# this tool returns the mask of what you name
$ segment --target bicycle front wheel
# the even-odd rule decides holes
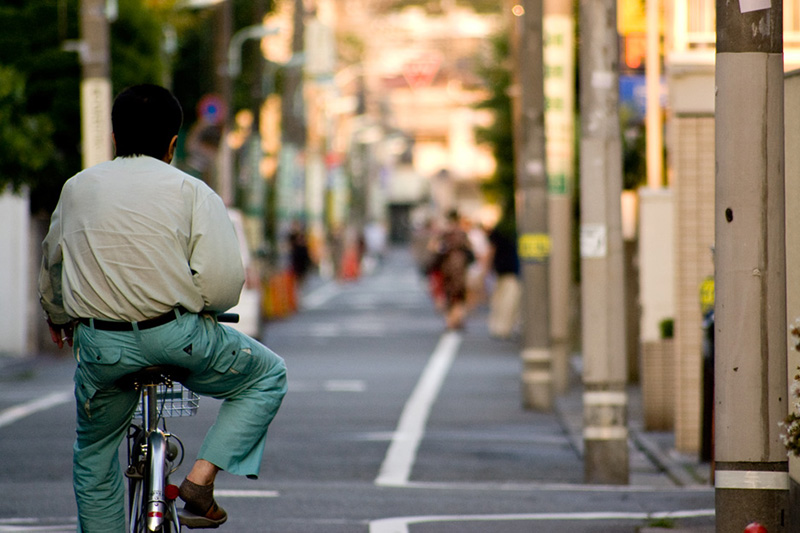
[[[168,498],[167,491],[169,466],[166,451],[166,439],[163,433],[159,431],[154,431],[148,436],[147,447],[149,460],[145,461],[143,475],[130,480],[129,489],[130,520],[129,533],[179,533],[180,525],[174,500]]]
[[[131,496],[130,497],[130,522],[129,533],[180,533],[180,525],[174,501],[167,503],[168,510],[163,523],[154,530],[148,528],[147,518],[148,514],[148,503],[146,495],[146,483],[142,480],[137,480],[130,483]]]
[[[145,519],[146,513],[146,503],[144,503],[144,483],[142,479],[130,480],[129,487],[129,533],[146,533],[146,523]]]

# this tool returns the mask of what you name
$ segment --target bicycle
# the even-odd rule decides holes
[[[184,456],[184,447],[178,436],[167,431],[165,419],[170,417],[193,416],[197,412],[199,397],[180,383],[189,375],[185,368],[168,365],[156,365],[144,368],[122,378],[118,383],[121,388],[135,389],[140,392],[140,405],[136,411],[127,436],[128,450],[128,463],[125,474],[128,479],[128,503],[129,533],[179,533],[181,529],[180,513],[175,505],[179,490],[177,486],[169,482],[169,478],[182,464]],[[218,322],[238,322],[238,315],[230,313],[217,314]]]

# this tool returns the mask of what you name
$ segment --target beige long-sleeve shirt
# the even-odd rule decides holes
[[[65,323],[72,318],[83,317],[122,321],[139,321],[160,315],[179,305],[192,312],[226,310],[237,303],[245,279],[237,237],[222,200],[205,184],[162,161],[146,156],[129,158],[117,158],[82,171],[65,183],[47,235],[43,243],[43,259],[39,282],[40,304],[54,323]]]

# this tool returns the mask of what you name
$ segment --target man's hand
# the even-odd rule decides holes
[[[59,349],[63,348],[65,341],[71,348],[73,345],[74,321],[63,324],[54,324],[49,318],[47,321],[52,339]]]

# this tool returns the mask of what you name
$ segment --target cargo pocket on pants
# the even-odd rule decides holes
[[[230,348],[223,353],[217,360],[213,366],[214,370],[221,374],[231,373],[232,374],[250,374],[254,368],[254,364],[256,359],[252,353],[252,349],[248,346],[241,346],[234,348]]]

